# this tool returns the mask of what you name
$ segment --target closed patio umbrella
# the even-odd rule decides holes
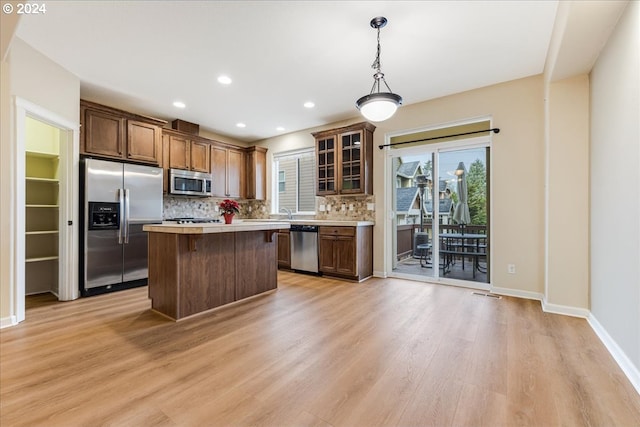
[[[464,163],[460,162],[455,172],[458,178],[457,183],[458,202],[454,210],[453,219],[457,224],[468,224],[471,222],[468,202],[467,179],[467,172]]]

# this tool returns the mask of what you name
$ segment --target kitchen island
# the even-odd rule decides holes
[[[181,224],[169,223],[146,225],[142,229],[148,233],[149,271],[148,288],[153,310],[175,320],[187,317],[277,288],[277,241],[274,237],[278,230],[288,229],[290,224],[279,222],[241,222],[230,224]]]

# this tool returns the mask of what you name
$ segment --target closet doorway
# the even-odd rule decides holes
[[[25,300],[28,295],[49,295],[60,300],[70,300],[78,298],[77,270],[78,248],[77,236],[78,210],[77,168],[79,155],[78,137],[78,126],[36,105],[21,99],[16,99],[16,199],[14,215],[15,221],[15,264],[16,280],[12,308],[16,322],[24,321],[25,317]]]

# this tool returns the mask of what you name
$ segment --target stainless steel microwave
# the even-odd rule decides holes
[[[169,194],[208,197],[212,195],[211,191],[212,175],[207,173],[189,171],[177,169],[169,169]]]

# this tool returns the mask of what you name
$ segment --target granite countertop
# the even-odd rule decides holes
[[[349,220],[328,220],[306,219],[294,219],[290,220],[286,219],[265,220],[257,219],[245,219],[242,221],[251,223],[260,222],[276,222],[281,223],[307,225],[330,226],[349,226],[353,227],[364,226],[371,226],[375,225],[375,221]]]
[[[258,222],[250,221],[246,222],[242,220],[235,221],[231,224],[215,223],[178,224],[175,222],[168,222],[166,221],[161,224],[147,224],[143,226],[143,231],[152,232],[178,234],[200,234],[219,233],[274,230],[285,229],[289,229],[291,225],[287,222],[279,221],[262,221]]]

